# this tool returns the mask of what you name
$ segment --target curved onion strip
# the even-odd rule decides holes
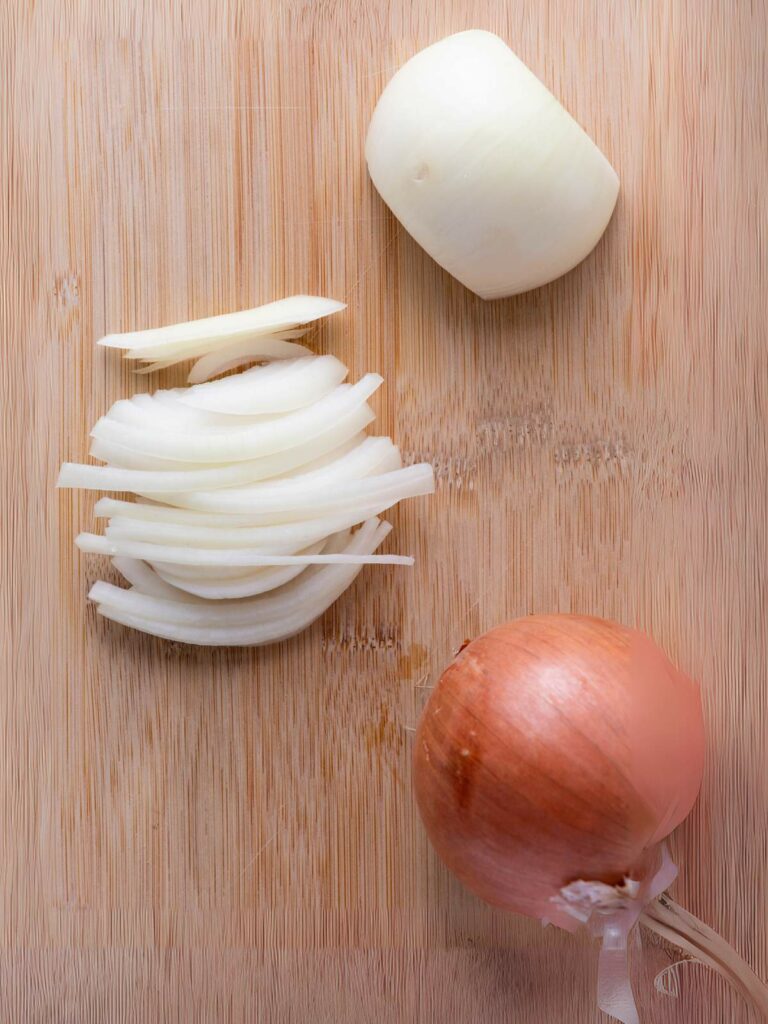
[[[264,569],[261,575],[250,575],[239,580],[206,580],[203,576],[198,580],[187,580],[157,566],[153,566],[160,579],[192,597],[198,597],[205,601],[234,601],[271,593],[302,577],[309,569],[304,565],[282,565],[277,568]]]
[[[413,565],[414,559],[410,556],[391,555],[369,556],[339,554],[291,555],[278,555],[268,554],[248,548],[223,548],[203,549],[151,544],[126,540],[113,540],[107,537],[84,532],[75,537],[76,546],[85,553],[102,554],[110,556],[120,555],[152,562],[158,561],[188,565],[241,566],[261,566],[349,564]]]
[[[334,300],[316,296],[296,295],[252,309],[141,331],[107,335],[98,341],[101,346],[139,351],[139,358],[167,358],[193,343],[209,342],[211,348],[226,342],[312,322],[346,308],[345,304]]]
[[[168,577],[169,582],[179,581],[179,586],[188,581],[193,583],[204,582],[218,583],[247,581],[281,574],[290,569],[289,579],[297,574],[294,567],[254,567],[187,566],[157,561],[151,563],[151,568],[164,578]],[[306,553],[320,553],[324,547],[322,541],[306,548]]]
[[[354,447],[363,437],[362,431],[376,418],[368,403],[364,403],[338,419],[333,427],[300,445],[248,461],[253,480],[277,478],[315,468],[328,460],[332,460]],[[109,453],[114,451],[123,462],[126,457],[124,453],[128,452],[132,456],[133,468],[142,469],[198,470],[224,465],[231,466],[231,463],[205,463],[203,467],[187,461],[165,460],[143,453],[133,452],[112,442],[95,439],[92,444],[92,455],[98,445],[99,452]]]
[[[134,588],[144,594],[154,597],[163,598],[175,601],[192,602],[198,600],[194,596],[174,586],[160,578],[157,573],[142,561],[126,558],[117,557],[112,559],[112,564]]]
[[[119,400],[109,409],[104,418],[113,422],[136,426],[146,429],[179,431],[191,429],[209,432],[231,431],[265,421],[266,417],[231,417],[225,414],[208,412],[184,405],[173,392],[159,391],[152,394],[138,394],[127,400]]]
[[[229,626],[215,625],[189,625],[150,618],[125,611],[103,600],[98,606],[99,613],[112,620],[160,637],[200,645],[237,646],[266,644],[287,638],[303,630],[317,618],[347,589],[359,572],[359,565],[330,566],[310,575],[311,570],[304,577],[280,591],[275,597],[281,604],[253,610],[254,616],[260,620],[248,625]],[[375,551],[389,531],[388,524],[382,523],[362,540],[363,529],[352,538],[346,550],[362,553]]]
[[[114,467],[130,469],[153,470],[188,470],[190,464],[176,460],[165,459],[147,454],[135,452],[115,442],[109,442],[93,438],[88,453],[93,457],[109,464]],[[208,464],[209,469],[216,465],[229,465],[227,462],[217,464]]]
[[[230,567],[218,565],[212,566],[191,566],[153,561],[150,566],[162,580],[190,594],[209,598],[213,595],[218,595],[215,599],[248,597],[273,591],[308,571],[307,565],[255,567],[249,566]],[[303,548],[302,554],[311,555],[332,550],[331,545],[324,539]]]
[[[228,587],[242,588],[242,593],[223,596],[246,596],[271,590],[304,572],[317,572],[320,568],[299,566],[265,567],[188,566],[161,562],[152,562],[150,568],[173,585],[188,590],[197,586]],[[312,544],[303,549],[303,553],[308,554],[342,552],[348,543],[351,531],[344,530]]]
[[[198,597],[206,601],[230,601],[272,593],[294,580],[299,579],[309,570],[306,566],[284,565],[278,568],[264,569],[262,575],[251,575],[238,580],[185,580],[158,566],[154,567],[160,578],[171,586],[183,591],[191,597]]]
[[[195,462],[242,461],[292,448],[333,428],[340,418],[364,404],[383,382],[379,374],[367,374],[355,385],[341,385],[330,394],[313,405],[265,423],[260,423],[217,434],[208,431],[192,430],[164,433],[148,428],[122,424],[103,418],[94,427],[91,436],[117,442],[136,451],[146,451],[154,455]]]
[[[296,578],[303,580],[312,574],[327,571],[322,566],[245,569],[245,575],[235,577],[232,573],[237,571],[224,568],[169,566],[164,563],[153,563],[152,567],[163,580],[191,594],[210,600],[240,599],[270,592],[270,596],[277,596],[274,592],[279,587],[282,594],[286,589],[284,584]],[[308,550],[324,551],[330,554],[344,551],[349,540],[350,531],[346,530],[331,536],[325,543],[321,542]],[[278,573],[284,574],[281,579],[276,578]]]
[[[268,575],[283,572],[286,567],[268,567],[254,568],[250,566],[227,567],[215,566],[184,566],[172,563],[152,562],[150,567],[161,575],[171,577],[180,581],[187,581],[196,582],[200,581],[223,582],[244,580]],[[324,545],[320,542],[305,549],[309,553],[319,553]],[[293,570],[294,567],[287,567]]]
[[[310,349],[302,345],[292,344],[283,350],[266,352],[264,342],[270,338],[255,338],[242,341],[219,348],[204,355],[194,363],[187,378],[188,384],[198,384],[209,380],[213,377],[251,362],[269,359],[298,357],[312,354]],[[292,334],[302,336],[306,331],[286,332],[282,337]]]
[[[161,361],[172,365],[224,350],[239,339],[225,338],[220,340],[205,339],[178,344],[148,348],[135,348],[124,352],[124,360],[146,360],[156,363]],[[243,336],[242,340],[257,342],[264,338],[265,344],[261,347],[275,349],[278,347],[268,344],[277,339],[287,339],[304,335],[310,328],[297,329],[294,324],[275,325],[275,327]],[[277,356],[264,356],[263,359],[297,357],[302,353],[282,349]]]
[[[128,426],[136,426],[158,430],[182,430],[194,425],[207,429],[224,426],[225,420],[211,416],[195,415],[195,410],[188,408],[169,409],[155,395],[137,394],[130,399],[117,400],[104,415],[101,419]]]
[[[257,460],[210,468],[175,471],[138,470],[66,463],[61,467],[57,487],[157,493],[213,488],[224,488],[251,483],[274,476],[273,466],[282,461],[269,456],[263,460]],[[374,438],[366,437],[354,448],[323,467],[299,476],[261,485],[266,488],[275,488],[279,491],[302,486],[304,481],[322,480],[353,479],[375,471],[393,451],[395,447],[388,438]]]
[[[273,527],[307,521],[307,509],[275,514],[241,513],[211,513],[158,504],[150,500],[133,502],[107,497],[97,500],[93,511],[96,518],[106,518],[117,515],[153,522],[176,523],[195,526],[236,527],[268,526]],[[378,515],[391,506],[392,502],[385,502],[381,507],[361,505],[344,509],[345,514],[359,516],[359,523]]]
[[[267,456],[262,460],[250,460],[254,470],[258,462],[266,476],[260,471],[253,479],[279,478],[319,467],[337,458],[361,442],[366,435],[362,432],[375,416],[366,404],[348,418],[344,418],[338,422],[338,433],[327,432],[312,441],[308,442],[307,449],[292,448],[272,456]],[[115,443],[94,439],[91,444],[88,454],[110,464],[112,468],[147,470],[166,470],[191,472],[191,463],[154,457],[145,453],[134,452]],[[328,445],[359,425],[360,429],[351,434],[338,444],[328,449]],[[207,463],[204,468],[208,470],[220,466],[228,466],[232,464],[225,463]],[[320,452],[305,462],[307,452]],[[275,472],[266,472],[274,466]],[[301,457],[301,463],[294,464]]]
[[[194,602],[158,597],[142,593],[137,590],[128,590],[100,581],[94,584],[88,596],[97,604],[102,604],[150,619],[187,625],[214,626],[237,626],[278,620],[289,614],[296,597],[289,601],[283,597],[270,608],[270,601],[263,597],[220,602],[212,607],[206,601]]]
[[[328,394],[346,379],[349,370],[338,359],[329,355],[319,356],[311,355],[302,359],[286,361],[252,368],[234,376],[193,386],[178,398],[182,404],[197,409],[230,415],[260,415],[292,411],[312,404]],[[282,371],[277,378],[268,372],[274,367],[281,367]]]
[[[316,481],[270,493],[266,490],[270,485],[225,489],[218,491],[187,492],[155,495],[169,504],[201,511],[224,513],[245,513],[261,517],[312,508],[314,513],[329,514],[356,507],[388,506],[403,499],[434,493],[434,474],[431,464],[421,463],[363,479],[340,482],[330,489],[320,481]],[[271,520],[264,518],[252,525],[267,525]],[[298,483],[301,478],[295,477],[289,483]]]
[[[211,349],[211,342],[198,342],[184,355],[148,361],[146,365],[133,370],[134,375],[145,375],[177,365],[181,362],[197,358],[187,379],[189,383],[198,383],[246,363],[266,360],[296,358],[313,353],[307,346],[291,343],[290,339],[303,337],[310,328],[302,328],[253,337],[240,342]],[[126,359],[143,358],[135,352],[125,354]]]
[[[206,543],[206,536],[200,536],[197,540],[190,542],[187,536],[182,538],[180,531],[173,537],[173,531],[168,531],[164,537],[159,536],[159,527],[143,531],[111,525],[111,522],[105,529],[104,536],[108,541],[116,543],[133,543],[159,545],[168,545],[175,548],[187,543],[196,548],[224,550],[234,549],[239,550],[246,548],[251,551],[269,555],[299,555],[309,542],[303,540],[275,542],[265,545],[252,544],[249,540],[239,538],[237,530],[223,531]],[[323,534],[319,537],[310,537],[309,541],[324,541],[329,534]],[[136,536],[137,531],[146,535],[141,537]],[[197,531],[191,531],[194,536]]]
[[[153,563],[152,567],[162,580],[192,596],[196,596],[206,600],[228,600],[246,598],[275,591],[309,571],[309,567],[303,566],[273,567],[252,572],[247,575],[234,578],[207,576],[190,577],[178,576],[164,568],[162,563]]]
[[[325,459],[333,459],[347,450],[361,437],[361,433],[376,417],[368,404],[364,403],[338,419],[331,428],[307,440],[305,444],[299,445],[250,460],[246,460],[254,480],[282,477],[307,468],[313,468]],[[188,461],[166,460],[172,469],[186,467],[188,471],[197,471],[224,465],[231,467],[231,463],[206,463],[202,466]],[[135,464],[146,458],[151,463],[147,468],[152,468],[152,463],[157,461],[154,456],[133,452]],[[109,451],[114,442],[106,442],[96,439],[105,451]],[[121,446],[117,452],[131,451]]]
[[[180,545],[196,545],[209,548],[214,547],[248,546],[257,549],[277,550],[283,547],[299,548],[359,524],[370,516],[355,512],[272,526],[252,527],[214,526],[156,522],[119,516],[111,519],[106,532],[106,536],[152,543],[170,543]]]

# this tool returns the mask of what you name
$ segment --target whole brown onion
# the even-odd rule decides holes
[[[699,789],[703,770],[704,735],[699,688],[672,665],[660,649],[643,634],[604,620],[567,615],[525,617],[492,630],[468,645],[443,674],[424,711],[415,740],[414,776],[418,804],[431,840],[444,862],[468,887],[490,903],[572,929],[577,921],[551,901],[573,880],[585,879],[617,884],[625,877],[641,880],[655,867],[657,844],[689,813]]]
[[[768,989],[723,939],[660,892],[674,878],[674,867],[662,850],[662,840],[688,815],[702,780],[705,740],[699,688],[645,635],[607,620],[572,615],[524,617],[492,630],[465,646],[441,677],[424,710],[416,732],[413,763],[416,800],[431,842],[444,862],[463,883],[490,904],[573,929],[583,921],[604,938],[598,989],[600,1005],[622,1021],[638,1021],[626,966],[626,935],[638,920],[725,976],[768,1020]]]

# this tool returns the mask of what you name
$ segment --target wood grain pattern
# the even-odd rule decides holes
[[[487,909],[458,887],[429,851],[409,789],[410,731],[429,685],[462,640],[514,614],[561,609],[604,614],[648,629],[703,686],[711,750],[701,801],[671,844],[681,872],[675,896],[727,936],[766,978],[768,877],[767,534],[765,169],[767,8],[757,0],[584,0],[292,3],[17,0],[2,6],[2,180],[3,666],[0,700],[0,1018],[13,1022],[181,1021],[594,1023],[595,953],[590,943]],[[101,560],[76,556],[71,538],[91,523],[92,496],[52,491],[59,462],[85,457],[89,425],[136,382],[113,354],[93,348],[99,334],[238,309],[304,290],[348,299],[349,311],[314,337],[354,369],[385,374],[379,419],[411,457],[435,461],[439,493],[397,510],[394,548],[418,555],[417,570],[371,570],[303,637],[264,651],[198,651],[137,636],[98,620],[84,598]],[[485,304],[448,277],[400,229],[366,179],[362,142],[373,104],[391,72],[419,47],[466,26],[497,30],[586,127],[618,169],[623,187],[613,223],[593,256],[561,281],[514,300]],[[645,1021],[746,1022],[745,1010],[700,966],[681,967],[677,1000],[655,994],[650,979],[671,955],[651,940],[638,971]]]

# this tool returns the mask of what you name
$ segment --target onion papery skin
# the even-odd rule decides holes
[[[563,887],[578,879],[618,884],[626,877],[644,882],[658,865],[658,843],[688,815],[701,786],[705,745],[699,686],[672,665],[664,653],[644,634],[605,620],[571,615],[524,617],[492,630],[467,645],[441,677],[422,714],[414,743],[414,784],[417,803],[431,842],[446,865],[467,887],[490,904],[574,930],[578,923],[553,901]]]

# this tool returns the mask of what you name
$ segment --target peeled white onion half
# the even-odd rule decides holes
[[[604,232],[617,200],[619,177],[600,150],[547,89],[497,35],[485,31],[471,30],[452,35],[414,55],[391,79],[376,106],[366,139],[366,158],[372,181],[391,210],[417,242],[445,269],[484,300],[505,297],[536,288],[566,273],[590,253]]]

